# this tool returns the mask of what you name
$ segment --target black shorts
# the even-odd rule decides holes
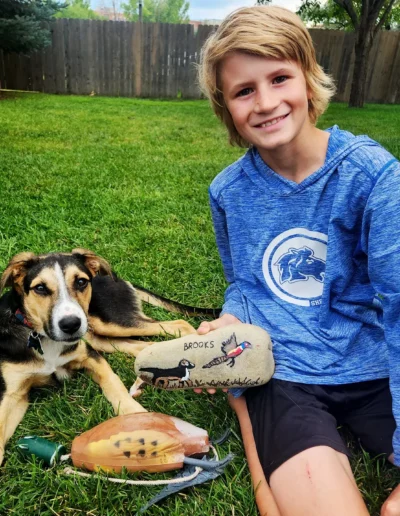
[[[359,441],[364,449],[374,455],[383,454],[388,457],[393,451],[392,440],[396,425],[392,411],[392,398],[390,392],[388,379],[383,379],[343,385],[311,385],[273,379],[263,386],[248,389],[245,394],[260,461],[268,480],[273,471],[293,456],[309,448],[320,445],[324,445],[350,456],[350,452],[336,428],[342,425],[347,426]]]

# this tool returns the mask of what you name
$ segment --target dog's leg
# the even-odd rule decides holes
[[[18,365],[11,364],[7,364],[7,366],[3,365],[1,373],[6,387],[1,400],[0,407],[0,465],[4,457],[4,449],[7,442],[12,436],[27,410],[28,406],[28,394],[30,387],[29,374],[24,374],[19,371]]]
[[[0,406],[0,466],[4,456],[4,447],[7,442],[12,436],[25,414],[28,407],[28,399],[26,395],[25,397],[19,396],[13,396],[5,395]]]
[[[196,330],[187,322],[183,320],[165,321],[155,321],[145,318],[138,320],[137,326],[129,327],[122,326],[114,323],[109,323],[103,322],[99,317],[89,316],[89,323],[90,327],[95,334],[107,337],[120,337],[143,336],[152,336],[168,334],[182,336],[188,335],[196,332]]]
[[[102,356],[92,351],[92,355],[87,357],[84,361],[80,363],[80,367],[85,368],[91,375],[94,381],[99,384],[105,396],[112,405],[117,415],[141,412],[147,412],[145,408],[143,407],[131,397],[120,379],[112,370],[110,366]]]
[[[117,351],[132,355],[136,357],[139,353],[142,350],[146,347],[154,343],[153,342],[139,341],[129,339],[113,338],[107,338],[96,335],[91,334],[87,334],[85,337],[91,346],[97,351],[109,353],[112,353]]]

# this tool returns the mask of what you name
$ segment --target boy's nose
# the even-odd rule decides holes
[[[271,112],[275,110],[279,105],[280,101],[279,97],[273,94],[264,92],[260,92],[256,99],[254,109],[255,113]]]

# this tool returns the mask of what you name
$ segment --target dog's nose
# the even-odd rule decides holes
[[[70,316],[63,317],[59,322],[59,327],[63,332],[71,335],[73,334],[80,328],[81,324],[81,319],[78,317],[74,315],[68,315]]]

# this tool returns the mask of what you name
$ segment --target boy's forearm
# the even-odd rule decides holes
[[[229,238],[227,233],[225,212],[210,193],[210,205],[217,245],[224,270],[226,279],[229,285],[225,292],[225,300],[222,309],[221,315],[230,314],[241,322],[247,322],[242,299],[242,295],[236,284],[231,255]]]
[[[221,315],[229,314],[235,317],[242,322],[248,322],[246,320],[245,313],[242,300],[242,295],[235,283],[231,283],[228,287],[225,292],[225,301],[222,308]]]

